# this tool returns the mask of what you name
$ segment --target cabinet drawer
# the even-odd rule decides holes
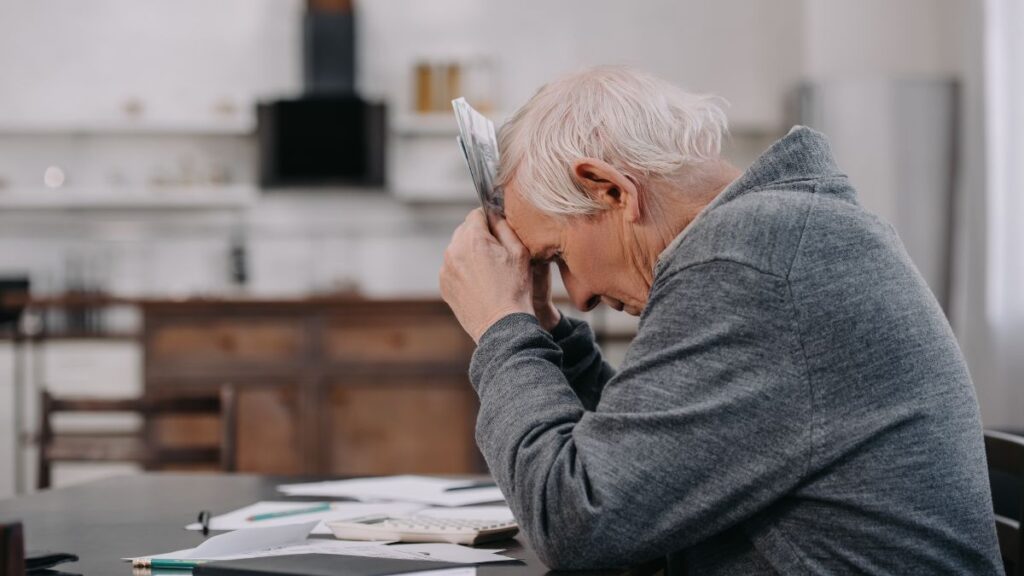
[[[360,321],[332,322],[328,328],[326,340],[327,355],[334,361],[349,363],[430,364],[441,363],[466,365],[472,352],[472,342],[453,318],[414,318],[401,323]]]
[[[233,319],[209,321],[198,320],[169,323],[163,323],[154,328],[150,336],[147,362],[190,366],[201,365],[206,366],[228,364],[293,364],[299,361],[304,349],[304,331],[299,323],[287,321]]]

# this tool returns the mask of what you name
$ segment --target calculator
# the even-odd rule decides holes
[[[437,542],[472,545],[511,538],[517,534],[520,529],[515,521],[503,521],[430,517],[425,515],[415,515],[403,517],[395,517],[380,515],[373,515],[338,521],[327,521],[327,525],[338,539],[368,541]]]

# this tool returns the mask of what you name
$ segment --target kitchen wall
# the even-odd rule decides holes
[[[61,291],[70,268],[102,261],[103,289],[119,293],[146,295],[216,294],[231,290],[226,256],[231,240],[245,238],[253,272],[248,294],[299,295],[355,286],[372,295],[436,294],[436,265],[447,235],[474,200],[462,163],[451,143],[455,128],[420,131],[410,111],[412,66],[418,59],[444,56],[488,58],[494,63],[499,118],[522,103],[542,82],[560,73],[595,63],[636,63],[692,88],[716,92],[729,99],[736,134],[729,151],[743,164],[784,129],[783,102],[800,71],[799,34],[778,35],[800,19],[800,2],[789,0],[769,9],[759,2],[646,2],[639,11],[611,1],[565,3],[383,0],[359,4],[359,84],[364,95],[390,102],[393,122],[389,187],[385,190],[261,193],[254,188],[256,168],[250,108],[255,101],[299,92],[299,1],[144,3],[116,0],[69,6],[53,0],[0,4],[0,66],[10,87],[0,98],[0,271],[27,270],[42,291]],[[59,167],[65,182],[56,192],[41,185],[48,166]]]
[[[805,2],[804,50],[807,79],[819,81],[840,78],[864,80],[896,76],[914,79],[947,78],[958,80],[958,164],[955,175],[957,196],[953,211],[953,275],[949,315],[974,380],[985,426],[997,428],[1019,428],[1023,398],[1014,381],[997,370],[998,359],[994,354],[992,329],[986,316],[987,235],[985,121],[984,2],[965,2],[958,0],[910,0],[899,2],[872,0],[853,2],[842,0],[816,0]],[[856,182],[872,180],[871,165],[850,171],[858,158],[851,158],[844,167]],[[852,154],[871,157],[870,142]],[[893,199],[879,198],[875,204],[883,204]]]
[[[963,52],[974,40],[958,27],[959,18],[974,9],[956,0],[915,0],[903,3],[854,0],[640,0],[487,1],[473,0],[370,0],[358,3],[358,85],[365,96],[389,102],[391,119],[388,184],[384,189],[264,190],[257,188],[253,104],[262,99],[290,96],[301,92],[300,0],[93,0],[89,3],[0,1],[0,274],[28,273],[39,293],[55,293],[83,278],[112,293],[142,296],[245,295],[294,297],[354,289],[379,297],[437,295],[436,274],[449,233],[475,201],[449,124],[411,115],[413,65],[423,58],[484,58],[493,63],[498,120],[524,102],[543,82],[564,72],[599,63],[635,64],[694,90],[714,92],[728,99],[733,135],[725,152],[743,167],[788,127],[787,104],[798,81],[842,75],[962,75],[974,63]],[[131,394],[139,391],[139,357],[131,342],[72,342],[46,353],[50,364],[66,367],[65,358],[82,358],[74,370],[48,369],[46,383],[67,391]],[[10,348],[0,345],[0,471],[11,459]],[[244,244],[250,279],[239,287],[229,273],[231,246]],[[113,329],[133,329],[138,319],[126,313],[109,319]],[[43,180],[48,167],[59,167],[60,186],[49,188]],[[13,478],[0,472],[0,498],[11,493]]]

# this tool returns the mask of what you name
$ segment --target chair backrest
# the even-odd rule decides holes
[[[144,464],[150,469],[176,464],[205,463],[217,463],[224,472],[236,471],[237,397],[233,384],[226,384],[221,386],[218,396],[175,396],[167,397],[151,396],[140,400],[140,410],[146,422],[146,442],[149,461]],[[220,442],[218,447],[214,449],[199,447],[165,447],[161,445],[153,425],[155,418],[164,416],[210,415],[220,415]]]
[[[60,413],[133,413],[142,416],[145,430],[138,436],[145,447],[144,453],[139,462],[147,469],[154,469],[169,465],[182,464],[218,464],[222,471],[231,472],[236,470],[237,396],[233,385],[227,383],[221,387],[219,396],[150,396],[138,398],[111,398],[55,397],[44,390],[40,395],[40,446],[45,448],[58,436],[53,429],[53,415]],[[161,416],[219,415],[220,433],[219,445],[215,447],[167,447],[162,445],[158,436],[154,420]],[[41,462],[40,470],[41,488],[49,485],[49,462]]]
[[[996,528],[1000,549],[1008,575],[1024,575],[1024,546],[1022,542],[1021,522],[1024,517],[1024,437],[996,431],[985,431],[985,445],[990,479],[992,486],[994,507],[996,512]]]
[[[23,529],[20,522],[6,524],[0,524],[0,574],[7,576],[23,576],[25,568],[25,555]]]

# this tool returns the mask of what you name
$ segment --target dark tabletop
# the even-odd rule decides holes
[[[186,531],[183,526],[195,521],[199,511],[205,509],[216,515],[263,500],[293,500],[276,491],[276,484],[295,480],[247,475],[165,474],[143,474],[103,480],[66,488],[46,491],[18,498],[0,501],[0,523],[23,521],[26,533],[26,548],[74,553],[80,557],[80,562],[62,567],[65,571],[85,576],[132,575],[131,565],[120,558],[153,554],[197,546],[205,538],[198,532]],[[506,549],[505,554],[522,562],[483,565],[478,568],[478,576],[525,576],[549,573],[529,547],[528,542],[520,535],[515,540],[481,546]],[[591,572],[604,575],[650,573],[658,568],[653,565],[629,571]]]

